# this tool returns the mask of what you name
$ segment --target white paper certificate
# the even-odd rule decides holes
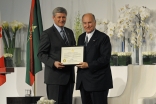
[[[76,47],[62,47],[61,52],[61,63],[65,64],[63,65],[67,65],[80,64],[78,63],[83,62],[83,58],[84,48],[83,46],[78,46]]]

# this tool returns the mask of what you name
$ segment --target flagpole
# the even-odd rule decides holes
[[[36,96],[36,81],[35,80],[36,78],[34,76],[34,96]]]

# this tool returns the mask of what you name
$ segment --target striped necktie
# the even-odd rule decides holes
[[[85,41],[85,46],[87,46],[88,42],[88,36],[86,34]]]
[[[70,44],[69,43],[64,30],[62,28],[60,32],[60,33],[66,45]]]

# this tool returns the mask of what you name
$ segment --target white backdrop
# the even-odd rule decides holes
[[[52,11],[55,7],[60,6],[67,8],[68,14],[66,26],[72,28],[73,26],[73,20],[79,10],[80,14],[83,14],[87,12],[91,12],[91,13],[95,14],[95,17],[100,19],[101,18],[106,18],[114,22],[116,22],[116,20],[118,16],[118,12],[119,8],[123,7],[125,4],[129,4],[131,6],[135,5],[140,6],[145,6],[151,9],[152,9],[156,10],[155,4],[156,2],[155,0],[96,0],[98,1],[94,0],[40,0],[42,14],[43,24],[44,29],[45,29],[51,26],[53,22],[52,19]],[[26,24],[28,24],[29,20],[29,16],[31,3],[31,0],[0,0],[0,9],[2,16],[2,21],[10,21],[17,20],[22,22]]]
[[[156,10],[155,3],[156,5],[156,1],[154,0],[40,0],[41,10],[42,14],[43,28],[46,29],[53,25],[52,16],[52,10],[56,7],[61,6],[66,8],[68,12],[66,26],[72,29],[73,29],[74,21],[75,18],[78,12],[82,15],[81,16],[85,13],[90,12],[94,14],[95,14],[96,19],[107,19],[113,22],[116,22],[119,15],[119,14],[118,10],[126,4],[128,4],[131,6],[130,7],[135,5],[138,6],[145,6],[149,8],[149,9]],[[29,20],[30,8],[31,4],[31,0],[0,0],[0,8],[2,21],[6,21],[10,22],[14,20],[16,20],[24,23],[28,26]],[[27,39],[26,41],[27,33],[27,28],[20,32],[20,35],[17,35],[16,38],[16,47],[18,45],[17,42],[21,41],[19,42],[21,43],[20,46],[22,51],[21,55],[22,59],[22,63],[23,61],[25,66],[26,45]],[[156,52],[156,47],[154,47],[154,48]]]

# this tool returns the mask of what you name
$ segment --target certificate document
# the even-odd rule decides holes
[[[79,46],[75,47],[62,47],[61,50],[61,63],[63,63],[65,65],[69,65],[80,64],[78,63],[83,62],[84,48],[83,46]]]

